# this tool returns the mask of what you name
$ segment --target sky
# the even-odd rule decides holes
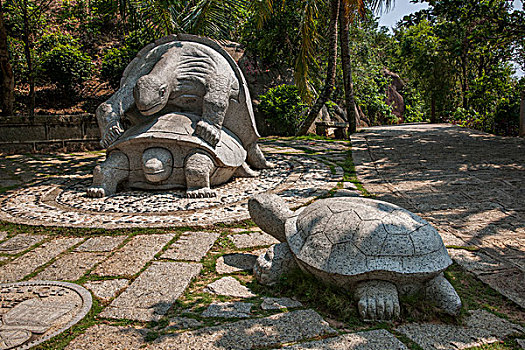
[[[400,20],[406,15],[427,8],[429,4],[423,3],[425,4],[414,4],[409,1],[411,0],[393,0],[394,5],[389,12],[385,12],[379,16],[379,25],[391,28]],[[523,0],[514,0],[514,8],[521,10],[523,9]],[[515,66],[517,70],[515,76],[524,76],[525,72],[521,71],[519,67]]]

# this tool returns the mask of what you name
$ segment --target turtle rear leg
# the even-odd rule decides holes
[[[187,188],[186,196],[189,198],[204,198],[215,197],[216,193],[210,188],[210,177],[215,169],[215,165],[210,157],[202,153],[194,153],[186,159],[184,168]]]
[[[399,301],[397,288],[393,283],[379,280],[370,280],[359,283],[355,295],[358,302],[358,311],[364,321],[373,321],[380,320],[387,321],[399,317],[400,311]]]
[[[454,288],[446,279],[442,273],[441,273],[426,284],[424,288],[424,292],[426,297],[430,300],[434,302],[438,308],[449,314],[454,316],[458,315],[461,308],[462,304],[461,300]]]
[[[129,161],[126,155],[119,151],[113,151],[107,155],[106,160],[95,167],[93,174],[93,181],[92,186],[87,189],[87,195],[90,197],[104,197],[115,193],[118,185],[129,177]]]

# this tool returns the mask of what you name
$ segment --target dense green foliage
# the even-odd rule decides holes
[[[307,107],[301,100],[296,86],[286,85],[281,85],[271,89],[265,94],[260,96],[260,102],[258,109],[265,117],[265,121],[273,134],[283,136],[293,136],[304,118],[304,113]]]
[[[251,74],[254,79],[264,78],[267,70],[293,73],[295,87],[274,87],[265,81],[266,93],[259,108],[274,133],[291,135],[324,87],[327,68],[329,1],[290,0],[273,2],[252,0],[167,0],[163,1],[149,0],[66,0],[51,6],[48,0],[4,0],[3,5],[8,43],[9,59],[13,69],[19,98],[28,92],[28,86],[36,85],[42,90],[80,94],[90,92],[80,88],[89,76],[91,87],[106,83],[108,93],[117,88],[124,68],[146,44],[168,33],[183,32],[240,42],[255,61],[244,66],[256,66],[262,61],[266,70]],[[426,9],[405,17],[391,33],[385,28],[379,28],[371,8],[371,2],[365,2],[369,9],[360,16],[353,16],[349,30],[353,96],[363,121],[373,124],[393,124],[401,122],[447,121],[499,134],[515,135],[518,131],[520,94],[525,88],[525,81],[513,76],[512,61],[525,68],[525,12],[514,10],[508,0],[417,0],[430,6]],[[383,73],[384,69],[397,73],[405,84],[399,92],[404,100],[403,116],[396,116],[386,97],[392,86],[391,78]],[[336,83],[330,100],[344,109],[346,103],[340,53],[337,62]],[[25,108],[20,101],[28,102],[21,97],[16,107],[21,112]],[[287,79],[275,80],[274,85],[282,84]]]
[[[41,57],[40,66],[42,77],[53,83],[57,84],[58,88],[64,92],[72,90],[76,88],[89,78],[92,66],[91,59],[77,47],[67,44],[59,44],[46,52]]]
[[[109,49],[103,56],[101,67],[101,76],[108,81],[113,88],[118,88],[122,74],[127,65],[131,62],[141,48],[145,46],[154,39],[152,38],[150,33],[144,30],[137,30],[132,32],[125,37],[121,46]]]

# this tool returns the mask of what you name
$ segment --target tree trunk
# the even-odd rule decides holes
[[[310,110],[310,111],[305,120],[300,127],[296,135],[305,135],[308,131],[310,127],[317,117],[321,109],[330,98],[335,85],[336,71],[337,49],[338,20],[340,0],[330,0],[329,45],[327,70],[325,84],[324,88],[317,100]]]
[[[29,102],[28,106],[30,119],[34,117],[35,103],[35,79],[34,74],[33,63],[31,55],[30,38],[30,29],[28,8],[27,0],[22,4],[22,11],[24,26],[24,33],[23,37],[24,45],[24,52],[26,59],[28,69],[28,73],[29,87],[30,88],[29,95]]]
[[[11,65],[9,59],[7,39],[7,35],[3,15],[3,10],[2,3],[0,0],[0,74],[0,85],[1,89],[0,94],[0,107],[2,110],[2,115],[12,115],[14,106],[14,77]]]
[[[521,93],[521,97],[520,114],[520,135],[521,137],[525,137],[525,91],[524,89]]]
[[[349,9],[345,6],[343,1],[341,0],[339,17],[340,31],[340,35],[341,55],[343,72],[345,95],[345,106],[347,118],[349,125],[349,134],[356,133],[358,115],[356,115],[357,108],[355,102],[353,85],[351,61],[349,42],[349,33],[350,17]]]
[[[431,123],[435,123],[437,122],[436,113],[436,100],[434,94],[432,94],[431,99]]]

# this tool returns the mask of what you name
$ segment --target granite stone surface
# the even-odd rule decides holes
[[[248,288],[242,285],[238,280],[231,276],[227,276],[217,280],[214,282],[206,286],[205,291],[209,293],[220,295],[242,298],[248,298],[256,296],[255,294],[251,292]]]
[[[444,324],[408,324],[397,328],[396,330],[405,335],[415,342],[425,350],[446,349],[465,349],[497,342],[512,334],[523,334],[525,329],[506,320],[505,320],[483,310],[475,310],[469,312],[469,316],[465,321],[464,326],[459,326]]]
[[[81,252],[108,252],[112,251],[120,245],[128,236],[98,236],[90,238],[80,245],[74,250]]]
[[[281,348],[288,350],[300,350],[304,349],[321,350],[401,350],[408,350],[408,348],[393,335],[384,329],[376,330],[346,334],[331,338],[327,338],[322,340],[300,343],[292,346],[288,346]]]
[[[184,291],[194,277],[198,275],[202,267],[202,264],[194,264],[178,262],[155,262],[140,274],[126,290],[115,299],[111,303],[100,315],[100,317],[121,319],[122,318],[141,321],[148,321],[159,320],[170,308],[177,299]]]
[[[203,322],[192,318],[184,317],[174,317],[169,319],[168,325],[163,329],[168,331],[173,330],[177,330],[186,329],[197,328],[203,325]]]
[[[162,258],[178,260],[193,261],[199,262],[207,253],[219,236],[219,234],[214,232],[185,232],[175,243],[162,254]]]
[[[125,279],[109,279],[111,280],[91,281],[84,283],[84,286],[92,292],[94,296],[104,301],[108,301],[114,298],[122,289],[126,288],[129,284],[129,280]]]
[[[220,274],[228,274],[241,271],[251,271],[259,254],[263,254],[263,250],[250,253],[240,253],[226,254],[218,258],[216,262],[216,272]]]
[[[262,246],[267,246],[278,243],[280,242],[274,238],[266,233],[262,232],[251,232],[251,233],[231,235],[227,236],[234,244],[236,247],[241,249]]]
[[[208,317],[231,318],[246,318],[250,317],[251,309],[254,305],[252,303],[236,302],[227,302],[223,303],[212,303],[202,314],[203,317]]]
[[[34,279],[47,280],[68,280],[73,281],[78,279],[83,276],[86,272],[92,268],[98,263],[105,259],[108,254],[106,253],[84,252],[73,252],[60,257],[38,274]]]
[[[57,238],[44,243],[40,246],[0,267],[0,283],[13,282],[21,279],[32,272],[37,268],[54,258],[62,252],[83,241],[83,238]]]
[[[274,347],[284,343],[336,333],[314,310],[299,310],[291,312],[279,314],[264,318],[245,320],[183,333],[175,333],[162,336],[153,343],[147,346],[146,349],[170,349],[177,348],[183,350],[231,350],[270,347]]]
[[[280,298],[264,297],[263,302],[260,307],[264,310],[277,310],[285,308],[296,308],[304,306],[301,302],[285,297]]]
[[[139,272],[144,266],[150,260],[176,235],[172,234],[157,234],[155,235],[139,235],[135,236],[121,248],[96,268],[92,273],[101,276],[131,276]]]
[[[65,349],[70,350],[93,350],[124,349],[131,350],[138,349],[146,345],[145,337],[146,337],[149,331],[144,328],[137,328],[129,326],[113,326],[105,324],[97,324],[89,328],[82,334],[74,339],[67,345]]]
[[[0,253],[12,254],[16,254],[21,252],[42,241],[46,238],[46,236],[40,235],[19,234],[12,237],[6,241],[0,244]],[[7,236],[5,234],[4,238]]]

